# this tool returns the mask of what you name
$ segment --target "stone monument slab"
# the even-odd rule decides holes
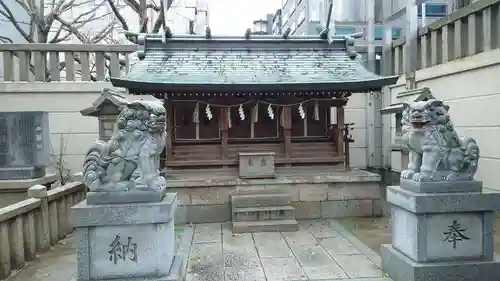
[[[46,167],[51,164],[50,153],[50,147],[49,124],[48,112],[34,111],[27,111],[23,112],[0,112],[0,180],[18,180],[39,178],[43,178],[46,174]]]
[[[257,153],[239,153],[239,177],[248,179],[253,178],[275,178],[275,152],[259,152]]]

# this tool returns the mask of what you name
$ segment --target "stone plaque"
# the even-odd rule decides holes
[[[275,154],[271,152],[265,153],[239,153],[239,177],[244,178],[271,178],[275,177]]]
[[[173,230],[174,224],[172,220],[170,223],[162,224],[119,226],[108,226],[91,228],[89,233],[90,247],[90,279],[108,279],[128,277],[132,276],[136,277],[155,276],[167,275],[174,255],[173,250],[166,250],[174,248],[174,237],[167,237],[173,235]]]
[[[468,258],[481,257],[483,253],[483,214],[459,214],[436,214],[427,216],[427,255],[429,259],[454,258]]]

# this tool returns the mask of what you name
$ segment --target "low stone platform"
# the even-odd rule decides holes
[[[307,219],[373,216],[382,216],[383,203],[379,184],[380,176],[376,174],[360,170],[345,171],[341,170],[335,170],[328,166],[309,166],[303,167],[276,168],[276,178],[270,179],[239,179],[237,169],[192,170],[172,171],[167,171],[168,192],[177,192],[180,200],[175,219],[176,223],[197,223],[226,222],[232,220],[231,195],[248,194],[288,194],[295,211],[295,219]]]

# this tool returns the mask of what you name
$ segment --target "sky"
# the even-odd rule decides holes
[[[281,8],[282,0],[208,0],[209,10],[209,25],[213,34],[222,35],[244,35],[246,28],[252,28],[253,21],[261,18],[264,19],[266,14],[274,14],[277,9]]]

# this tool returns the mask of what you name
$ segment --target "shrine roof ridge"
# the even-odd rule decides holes
[[[278,35],[262,35],[240,36],[213,36],[190,34],[185,34],[173,35],[140,33],[142,34],[133,34],[138,47],[138,54],[139,59],[143,59],[148,51],[164,51],[172,49],[183,50],[213,50],[217,49],[234,50],[281,50],[285,49],[289,50],[293,49],[302,50],[326,50],[338,52],[343,52],[353,59],[357,56],[354,38],[358,35],[337,36],[327,37],[320,35],[292,35],[288,36]]]
[[[350,39],[354,39],[354,37],[358,35],[337,35],[326,38],[319,35],[291,35],[287,36],[279,35],[252,35],[248,37],[247,36],[227,35],[215,35],[208,37],[206,35],[190,34],[179,34],[168,37],[162,34],[143,33],[139,34],[135,34],[138,38],[142,37],[148,41],[160,41],[165,43],[179,41],[204,41],[209,42],[226,41],[236,41],[253,42],[251,41],[264,42],[268,41],[275,42],[301,42],[316,41],[332,43],[340,42],[343,43]]]
[[[249,35],[245,36],[178,35],[166,34],[135,34],[135,41],[138,45],[137,55],[139,59],[124,77],[111,77],[112,84],[116,87],[124,87],[137,92],[159,91],[168,92],[185,90],[207,92],[221,91],[233,92],[242,90],[260,92],[278,91],[285,92],[308,91],[339,91],[362,92],[377,90],[384,86],[394,84],[399,76],[380,76],[366,69],[360,56],[356,51],[354,41],[356,35],[328,37],[323,33],[316,36],[305,36]]]

